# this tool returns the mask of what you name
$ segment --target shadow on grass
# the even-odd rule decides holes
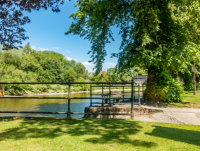
[[[8,129],[0,133],[0,141],[11,139],[14,140],[18,140],[32,138],[55,138],[64,135],[70,135],[71,137],[76,136],[84,137],[84,141],[96,144],[108,144],[112,143],[125,144],[131,144],[135,146],[141,146],[149,148],[157,145],[152,142],[148,141],[144,141],[137,139],[133,140],[129,138],[132,135],[136,135],[142,128],[137,121],[118,120],[114,119],[73,119],[69,120],[65,119],[41,119],[25,120],[27,119],[20,121],[20,125],[14,128]],[[13,121],[14,125],[16,121]],[[88,136],[92,136],[89,139]]]
[[[186,143],[195,145],[200,146],[200,132],[198,131],[194,131],[182,129],[172,128],[167,127],[155,126],[155,129],[150,133],[144,133],[151,136],[154,136],[168,139],[181,142],[185,142]]]

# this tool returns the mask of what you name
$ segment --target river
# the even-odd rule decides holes
[[[68,106],[68,100],[66,99],[0,99],[0,111],[28,111],[47,112],[67,112]],[[89,106],[90,104],[90,99],[77,99],[73,100],[72,98],[71,103],[71,112],[84,112],[85,107]],[[0,117],[5,116],[14,116],[39,117],[47,117],[65,118],[68,116],[65,114],[24,114],[4,113],[0,113]],[[29,95],[29,97],[38,97],[36,96],[43,97],[66,97],[69,95],[65,94],[58,94],[48,95],[44,94],[46,95]],[[72,92],[71,97],[90,97],[90,93],[73,93]],[[71,114],[72,118],[80,118],[84,116],[85,115],[75,115]],[[95,99],[97,100],[92,100],[95,102],[101,102],[101,99]],[[93,94],[101,94],[101,92],[93,92]],[[100,95],[98,96],[95,95],[95,97],[101,97]],[[124,97],[130,97],[130,95],[128,95]],[[129,92],[131,91],[126,91]]]

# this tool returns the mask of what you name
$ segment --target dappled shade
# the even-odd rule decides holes
[[[108,144],[112,143],[127,144],[131,144],[135,146],[139,146],[150,147],[157,145],[152,142],[141,141],[140,138],[132,140],[129,136],[138,134],[142,128],[137,121],[114,120],[101,120],[93,120],[89,119],[85,120],[80,119],[66,120],[50,119],[52,120],[46,119],[43,120],[39,119],[32,120],[23,120],[20,124],[20,126],[16,127],[0,133],[0,141],[4,141],[9,139],[20,140],[31,138],[53,138],[62,136],[67,134],[73,136],[83,136],[92,135],[83,141],[98,144]],[[4,119],[0,119],[1,121]]]
[[[155,126],[155,129],[150,133],[145,133],[152,136],[154,136],[164,138],[176,141],[183,142],[190,144],[196,145],[200,146],[200,132],[198,131],[194,131],[182,129],[166,127],[159,126]]]

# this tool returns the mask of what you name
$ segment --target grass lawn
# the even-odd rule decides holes
[[[82,151],[105,151],[109,150],[130,151],[140,150],[138,151],[153,150],[163,151],[167,150],[174,151],[180,150],[193,151],[200,151],[200,126],[194,125],[187,125],[171,124],[148,122],[126,120],[108,119],[73,119],[69,120],[65,119],[36,119],[32,120],[28,119],[0,119],[0,150],[46,150],[58,150],[71,151],[75,150]]]
[[[200,91],[197,91],[195,96],[193,91],[188,91],[187,93],[183,95],[183,102],[179,103],[172,103],[167,105],[170,107],[189,107],[200,108]]]

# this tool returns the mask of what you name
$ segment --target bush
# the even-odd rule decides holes
[[[90,89],[90,85],[88,84],[75,84],[74,87],[80,87],[79,90],[80,91],[86,91]],[[86,80],[81,77],[75,82],[86,82]]]
[[[173,80],[169,81],[169,86],[168,84],[165,88],[164,86],[164,95],[163,100],[168,102],[169,103],[176,102],[174,103],[178,102],[182,102],[182,98],[181,93],[182,95],[184,91],[183,90],[182,84],[177,81],[172,79]]]
[[[56,88],[56,92],[62,92],[62,88],[61,87],[57,85]]]
[[[47,83],[46,88],[51,89],[52,89],[52,87],[49,83],[48,85]]]
[[[196,83],[196,90],[200,90],[200,83]]]
[[[156,68],[149,74],[148,79],[147,87],[144,93],[145,100],[150,101],[152,101],[156,103],[159,102],[169,102],[167,103],[176,102],[181,102],[182,100],[181,93],[182,95],[184,91],[183,90],[182,84],[172,78],[170,71],[167,69],[158,69]]]
[[[152,85],[147,87],[147,88],[144,92],[144,96],[147,101],[152,101],[156,103],[159,102],[166,102],[170,103],[175,102],[182,102],[182,96],[180,96],[184,93],[183,89],[182,84],[177,81],[173,79],[172,78],[169,82],[168,80],[168,85],[164,86],[152,86]]]
[[[27,90],[31,91],[32,93],[34,91],[33,87],[29,85],[19,84],[8,84],[10,85],[5,85],[5,94],[16,95],[27,94]]]
[[[185,80],[184,87],[185,92],[186,91],[190,91],[194,90],[194,84],[192,78],[190,80],[189,78],[186,82]]]

